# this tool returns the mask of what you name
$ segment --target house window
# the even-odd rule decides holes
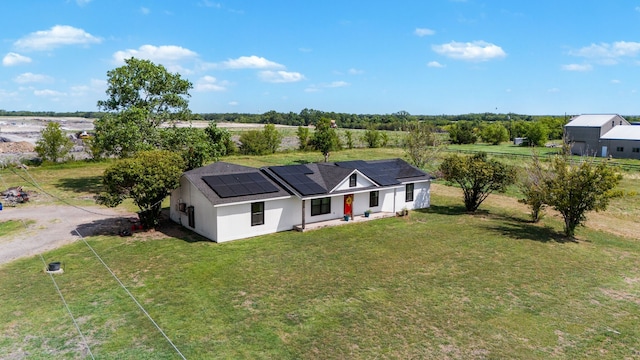
[[[615,125],[615,121],[612,121],[612,127],[616,126]]]
[[[194,207],[192,206],[188,206],[187,209],[188,223],[189,227],[194,228],[195,228],[195,224]]]
[[[257,202],[251,204],[251,226],[262,225],[264,224],[264,202]]]
[[[405,195],[405,200],[406,202],[410,202],[414,200],[414,184],[412,183],[410,184],[406,184]]]
[[[356,175],[355,173],[351,175],[349,179],[349,187],[355,187],[357,183],[357,173]]]
[[[624,151],[624,147],[616,147],[616,151],[618,152],[622,152]]]
[[[330,196],[325,198],[313,199],[311,201],[311,216],[326,214],[330,213],[331,209],[331,200]]]
[[[640,148],[632,148],[632,152],[635,153],[640,153]]]
[[[377,207],[379,204],[379,191],[372,191],[371,193],[370,191],[369,202],[369,207]]]

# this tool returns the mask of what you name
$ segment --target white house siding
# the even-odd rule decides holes
[[[430,194],[430,182],[420,182],[418,183],[414,183],[413,200],[414,201],[406,202],[406,186],[399,187],[396,192],[395,207],[396,212],[402,209],[414,210],[415,209],[426,208],[430,206],[429,200]]]
[[[214,241],[217,241],[216,230],[216,210],[201,192],[191,183],[184,177],[180,181],[180,188],[173,191],[171,195],[170,212],[170,218],[174,221],[197,233]],[[186,212],[179,211],[179,202],[185,203],[185,207],[194,206],[194,228],[189,227],[188,217]]]
[[[251,226],[251,202],[221,206],[217,207],[218,223],[217,242],[223,242],[283,231],[290,230],[301,222],[301,203],[299,199],[295,198],[286,198],[288,199],[264,200],[265,210],[264,225],[259,225]]]
[[[356,177],[356,186],[354,187],[350,187],[349,184],[349,177],[346,178],[342,183],[338,185],[334,191],[350,190],[351,189],[356,190],[361,188],[370,187],[375,185],[370,181],[363,175],[360,173],[356,172],[357,176]]]

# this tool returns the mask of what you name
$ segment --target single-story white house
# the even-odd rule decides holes
[[[264,167],[260,169],[223,162],[219,162],[186,172],[181,177],[180,186],[171,193],[170,208],[170,219],[213,241],[221,242],[295,229],[305,229],[306,224],[362,215],[365,211],[395,213],[404,209],[410,210],[430,207],[430,175],[400,159],[370,161],[352,161]]]

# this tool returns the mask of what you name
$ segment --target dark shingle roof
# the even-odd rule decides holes
[[[258,169],[224,162],[217,162],[210,165],[188,171],[183,174],[209,201],[215,205],[245,201],[262,200],[292,195]],[[237,178],[246,181],[250,181],[255,178],[255,184],[265,189],[265,181],[270,191],[257,194],[253,193],[246,194],[246,191],[240,191],[240,196],[229,196],[225,193],[222,198],[207,182],[211,183],[215,183],[215,179],[224,180],[223,183],[230,178]],[[273,189],[269,188],[273,185]]]

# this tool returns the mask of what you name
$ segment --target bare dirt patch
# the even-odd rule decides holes
[[[23,206],[4,208],[0,214],[0,221],[14,220],[35,221],[26,227],[24,231],[6,236],[0,236],[0,265],[24,257],[35,255],[80,240],[79,232],[83,237],[95,235],[117,234],[122,228],[130,226],[130,218],[136,216],[136,214],[100,207],[91,207],[81,208],[66,206],[49,205],[45,206],[30,206]]]

